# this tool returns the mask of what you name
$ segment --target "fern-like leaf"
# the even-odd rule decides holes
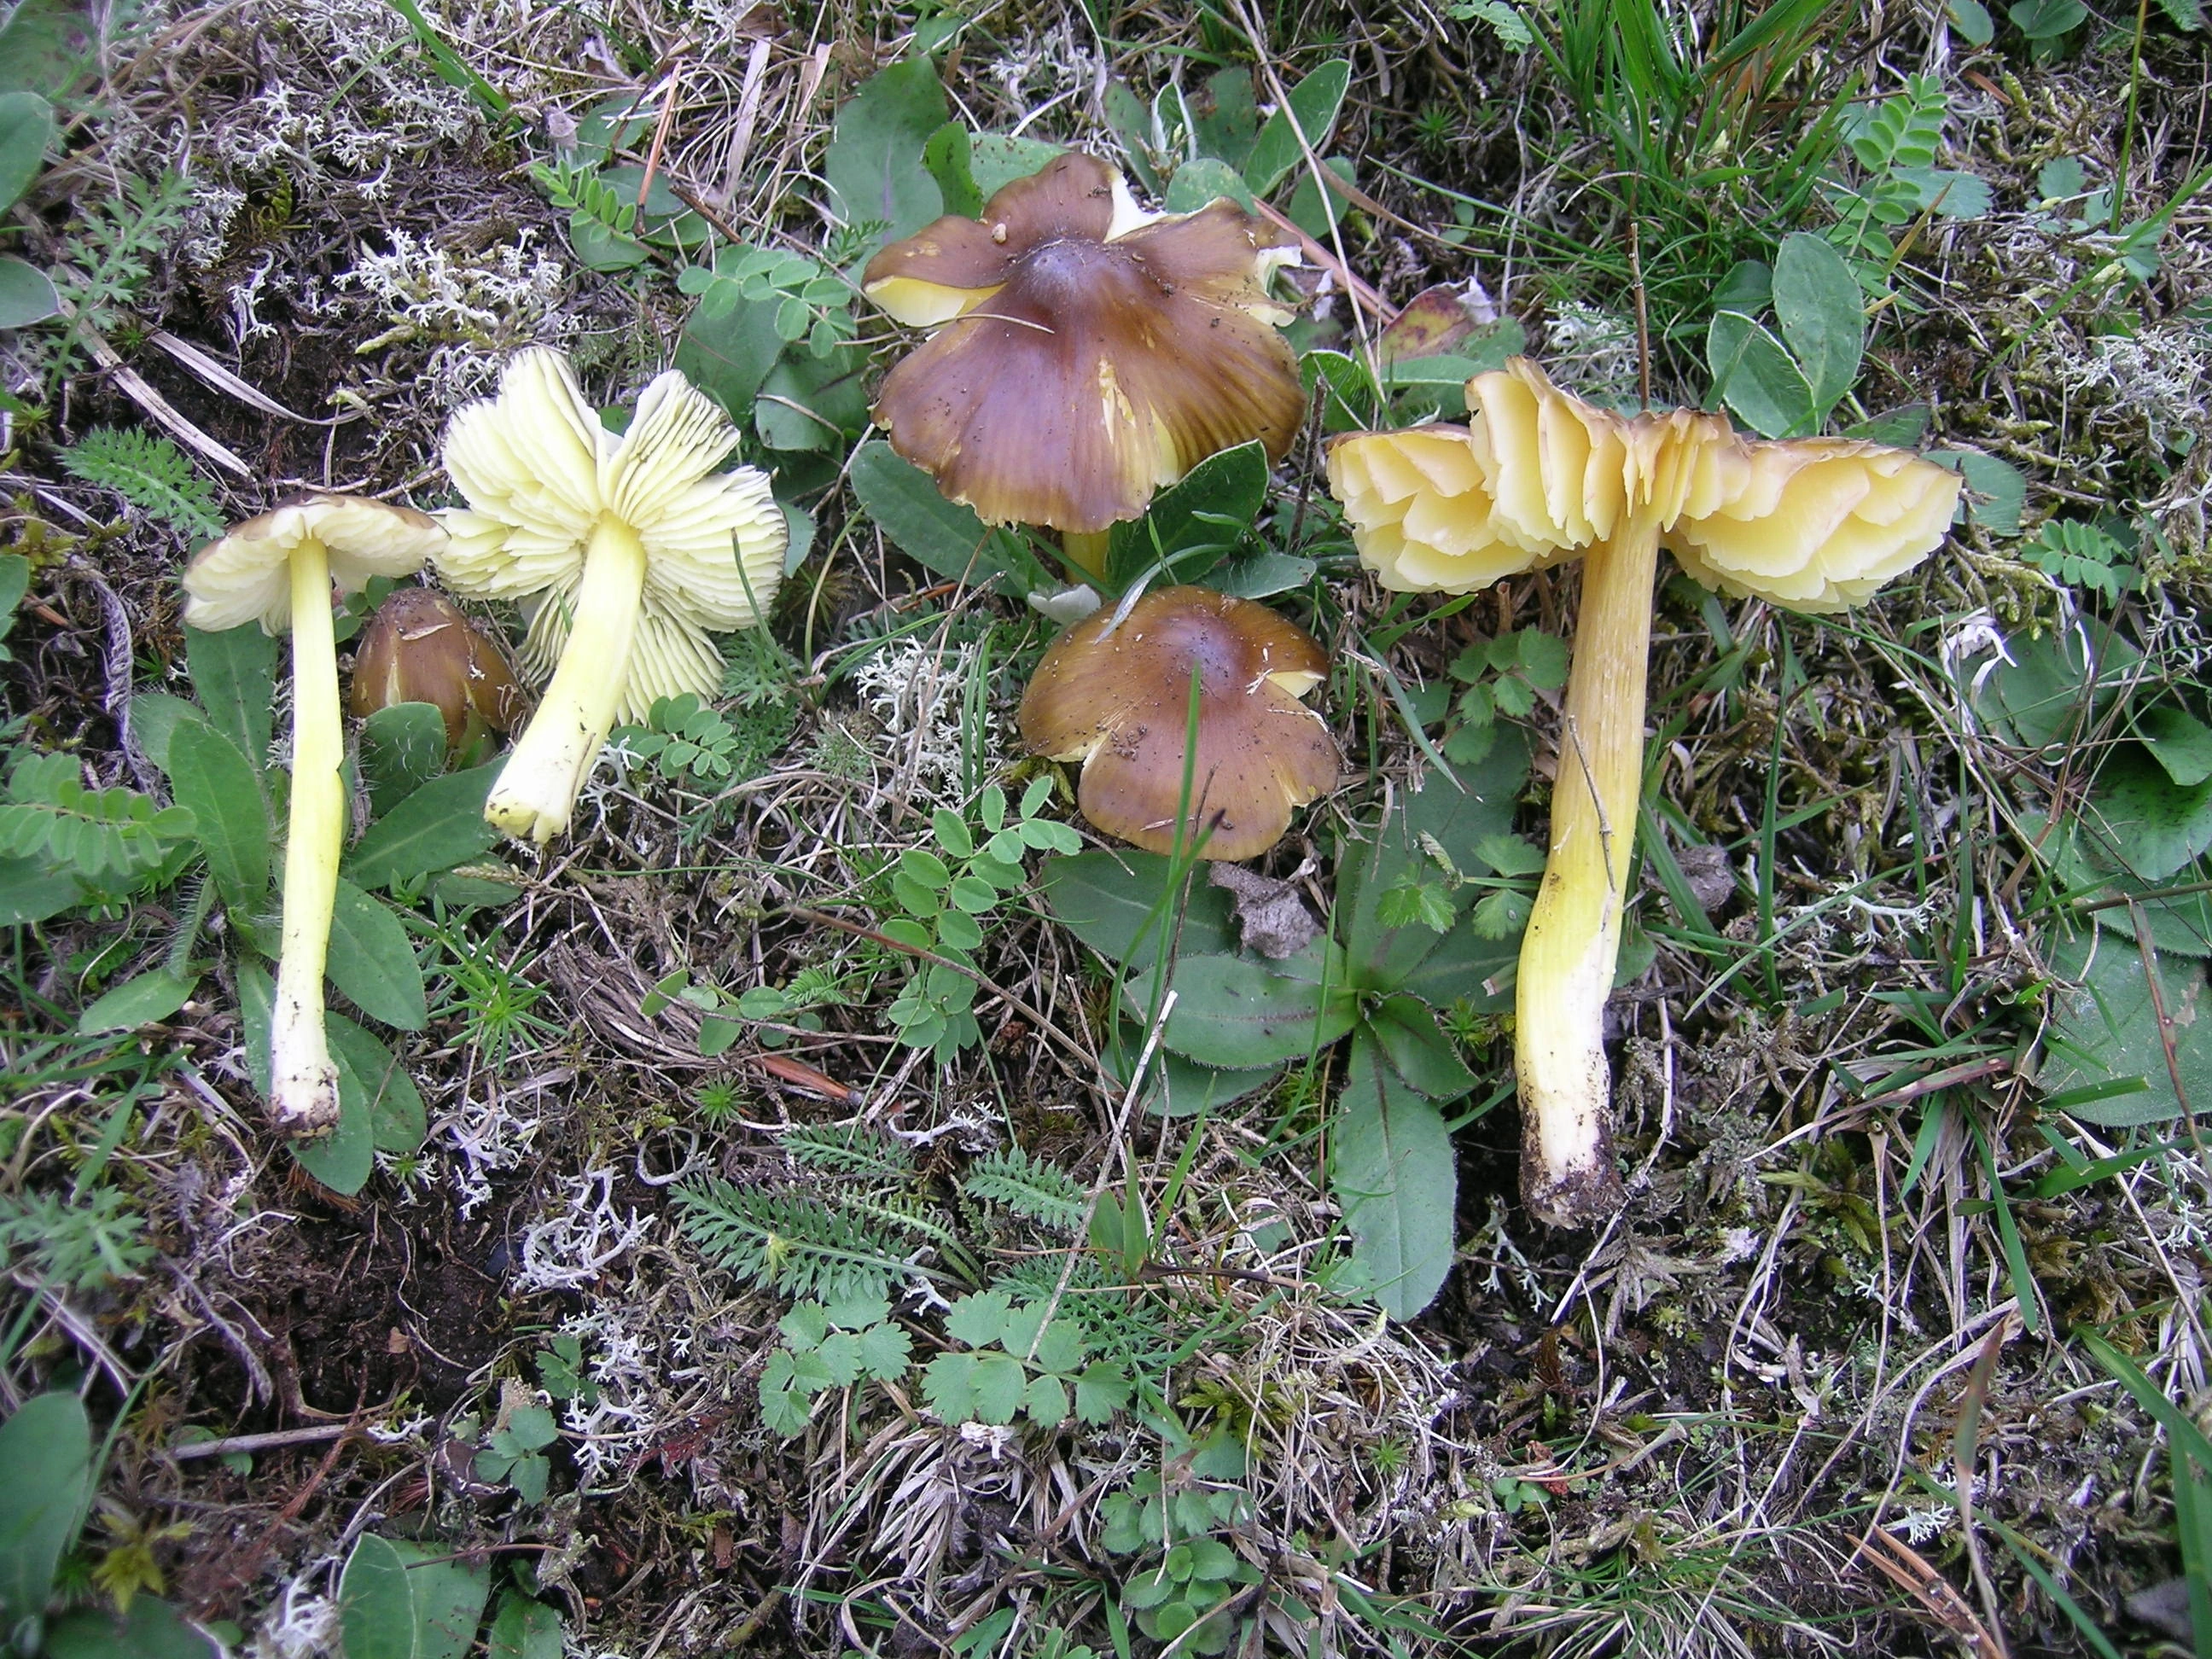
[[[66,754],[23,755],[8,776],[7,804],[0,806],[0,855],[34,859],[94,883],[137,876],[161,863],[173,843],[192,830],[191,813],[179,807],[161,808],[152,798],[124,787],[94,791],[82,784],[78,761]]]
[[[1158,1304],[1146,1297],[1130,1295],[1121,1279],[1092,1254],[1078,1254],[1071,1265],[1061,1253],[1045,1253],[1018,1262],[994,1279],[992,1286],[1018,1303],[1056,1304],[1058,1315],[1075,1321],[1092,1352],[1127,1364],[1151,1366],[1176,1345],[1176,1338],[1160,1317]]]
[[[118,493],[134,505],[186,535],[219,536],[225,526],[210,484],[194,473],[190,460],[171,440],[139,430],[96,428],[60,453],[61,465],[74,477]]]
[[[927,1273],[908,1261],[902,1243],[878,1222],[805,1196],[757,1188],[744,1189],[721,1180],[679,1188],[675,1194],[679,1228],[715,1265],[750,1281],[791,1297],[833,1302],[864,1297],[888,1297],[895,1282]]]
[[[882,1182],[904,1182],[912,1173],[912,1158],[908,1149],[869,1126],[856,1124],[848,1126],[800,1125],[784,1132],[781,1143],[787,1153],[800,1166],[836,1175]]]
[[[1090,1199],[1083,1187],[1063,1169],[1030,1155],[1018,1146],[989,1154],[971,1168],[963,1185],[970,1196],[1066,1235],[1073,1235],[1082,1226]]]

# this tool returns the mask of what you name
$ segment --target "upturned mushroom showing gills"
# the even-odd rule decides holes
[[[1579,553],[1585,565],[1553,800],[1548,862],[1522,945],[1516,987],[1516,1071],[1524,1121],[1522,1194],[1534,1214],[1555,1225],[1588,1224],[1622,1201],[1611,1145],[1602,1015],[1616,968],[1624,896],[1641,785],[1646,676],[1656,555],[1663,541],[1695,580],[1802,611],[1837,611],[1857,603],[1941,545],[1958,498],[1959,477],[1911,453],[1848,440],[1746,441],[1718,416],[1685,410],[1620,417],[1559,391],[1534,365],[1520,359],[1468,382],[1469,424],[1348,435],[1330,449],[1328,472],[1365,563],[1386,588],[1459,593]]]
[[[1256,439],[1279,460],[1296,434],[1306,405],[1295,356],[1277,331],[1291,314],[1267,297],[1267,276],[1296,253],[1233,201],[1218,200],[1193,213],[1158,217],[1138,211],[1119,175],[1103,160],[1072,152],[993,194],[979,221],[951,215],[878,252],[863,272],[863,292],[899,322],[936,331],[891,370],[874,411],[896,453],[933,474],[943,493],[991,524],[1022,523],[1060,530],[1071,563],[1100,577],[1111,525],[1142,515],[1152,495],[1212,453]]]
[[[526,676],[550,684],[488,799],[486,819],[506,833],[541,845],[566,828],[585,779],[617,718],[644,721],[657,698],[689,692],[712,698],[720,685],[723,661],[709,635],[757,623],[780,582],[788,531],[763,473],[750,467],[715,471],[738,443],[738,432],[723,410],[672,370],[650,383],[624,435],[606,432],[562,356],[543,349],[522,352],[506,370],[496,398],[463,408],[448,426],[445,465],[469,505],[441,514],[453,538],[436,560],[446,585],[468,598],[518,599],[536,606],[519,661]]]
[[[1153,853],[1195,848],[1202,858],[1231,862],[1255,857],[1281,839],[1294,810],[1334,787],[1340,767],[1337,748],[1320,715],[1300,701],[1327,676],[1328,653],[1305,632],[1261,605],[1193,586],[1146,593],[1121,617],[1109,606],[1070,628],[1049,647],[1025,694],[1018,717],[1024,742],[1032,751],[1054,760],[1083,762],[1078,799],[1082,813],[1097,829]],[[1198,736],[1194,760],[1186,742],[1193,675],[1199,680]],[[1189,813],[1179,816],[1188,771]]]
[[[409,586],[393,589],[373,617],[356,648],[348,708],[360,719],[394,704],[414,702],[434,705],[442,718],[449,751],[459,751],[489,731],[509,732],[521,714],[523,697],[502,652],[446,595],[428,587]]]
[[[400,577],[418,569],[444,543],[445,532],[433,518],[411,509],[349,495],[310,494],[238,526],[200,551],[184,575],[188,624],[216,632],[257,621],[271,635],[290,630],[293,676],[290,801],[283,878],[282,933],[271,1031],[270,1102],[280,1127],[297,1136],[327,1133],[338,1120],[337,1080],[325,1028],[324,975],[346,817],[346,793],[341,774],[343,744],[331,602],[333,586],[356,592],[373,576]]]

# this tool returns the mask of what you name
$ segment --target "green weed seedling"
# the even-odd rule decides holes
[[[516,1389],[505,1401],[473,1463],[476,1478],[491,1484],[509,1486],[526,1504],[540,1504],[545,1497],[552,1467],[545,1449],[556,1443],[559,1432],[552,1411]],[[455,1434],[465,1440],[474,1429],[465,1418],[455,1423]]]
[[[812,1300],[799,1301],[778,1323],[786,1343],[770,1352],[758,1385],[763,1421],[773,1431],[789,1439],[805,1431],[814,1398],[827,1390],[851,1386],[865,1379],[895,1383],[905,1375],[910,1362],[910,1340],[906,1330],[891,1319],[889,1304],[879,1297],[857,1297],[828,1304]]]
[[[905,1146],[866,1127],[806,1126],[786,1132],[783,1148],[799,1170],[830,1178],[819,1193],[736,1185],[721,1180],[689,1182],[675,1189],[680,1229],[714,1264],[746,1280],[791,1297],[832,1305],[890,1297],[894,1285],[948,1276],[916,1261],[922,1248],[935,1247],[957,1277],[975,1283],[978,1270],[943,1215]]]
[[[483,1560],[472,1561],[441,1540],[395,1540],[372,1534],[357,1540],[340,1574],[337,1595],[340,1650],[344,1659],[462,1659],[481,1638],[486,1659],[558,1659],[563,1650],[563,1630],[558,1609],[537,1597],[523,1568],[501,1589],[488,1628],[483,1619],[487,1607],[493,1606],[495,1570]]]
[[[809,452],[839,454],[867,427],[866,354],[854,343],[860,326],[851,307],[856,287],[840,268],[858,260],[862,240],[848,228],[833,233],[821,260],[782,250],[734,243],[718,251],[712,265],[693,265],[678,273],[678,288],[696,301],[678,343],[675,365],[769,448],[798,458]]]
[[[80,1183],[81,1194],[67,1195],[49,1190],[0,1195],[0,1251],[23,1252],[33,1257],[43,1281],[81,1296],[94,1293],[119,1279],[135,1277],[158,1257],[156,1249],[144,1239],[145,1218],[128,1195],[115,1186]]]
[[[588,1410],[598,1403],[599,1388],[588,1373],[580,1339],[572,1334],[556,1334],[549,1339],[546,1346],[533,1358],[539,1388],[553,1400],[563,1402],[574,1401]]]
[[[1086,1340],[1072,1319],[1048,1316],[1049,1304],[1015,1301],[1004,1291],[989,1291],[956,1299],[945,1316],[945,1334],[962,1347],[933,1358],[923,1373],[927,1403],[948,1423],[979,1422],[1003,1425],[1019,1419],[1039,1429],[1055,1429],[1072,1414],[1085,1425],[1103,1424],[1129,1403],[1133,1384],[1127,1370],[1109,1360],[1091,1358]]]
[[[1851,105],[1844,112],[1843,127],[1849,155],[1857,165],[1858,177],[1847,180],[1839,171],[1823,181],[1822,196],[1836,216],[1826,235],[1853,264],[1869,294],[1887,292],[1889,273],[1900,256],[1893,235],[1927,216],[1963,222],[1987,215],[1993,201],[1990,185],[1972,173],[1936,167],[1949,113],[1948,93],[1935,76],[1907,76],[1903,91],[1875,102]]]
[[[2019,550],[2021,560],[2068,586],[2081,588],[2111,603],[2136,586],[2139,576],[2130,562],[2130,550],[2120,540],[2094,522],[2048,519]]]
[[[1570,658],[1566,641],[1539,629],[1512,630],[1464,648],[1448,665],[1448,675],[1465,687],[1454,701],[1440,746],[1444,758],[1455,766],[1477,764],[1486,756],[1496,736],[1498,716],[1522,720],[1533,712],[1540,692],[1556,692],[1566,684]]]
[[[674,783],[696,783],[711,787],[729,781],[741,757],[739,735],[720,712],[703,705],[696,693],[655,699],[645,726],[627,725],[617,727],[611,737],[640,759],[653,762],[662,777]]]
[[[1240,1589],[1260,1582],[1261,1573],[1217,1534],[1232,1532],[1253,1515],[1251,1498],[1242,1483],[1246,1474],[1244,1450],[1231,1436],[1216,1433],[1176,1460],[1177,1479],[1171,1486],[1157,1469],[1140,1471],[1125,1490],[1109,1495],[1101,1505],[1101,1542],[1113,1553],[1157,1558],[1133,1570],[1121,1588],[1120,1602],[1146,1636],[1203,1654],[1224,1652],[1237,1632],[1233,1622],[1217,1610]]]
[[[973,820],[942,806],[932,812],[932,848],[906,848],[890,874],[890,896],[901,912],[881,921],[884,935],[934,960],[919,960],[886,1016],[905,1045],[930,1050],[944,1062],[981,1043],[982,1035],[971,1011],[978,990],[974,957],[984,941],[984,927],[1006,898],[1027,881],[1022,861],[1032,849],[1069,854],[1080,848],[1079,836],[1066,823],[1040,816],[1050,796],[1050,779],[1033,781],[1012,813],[1004,791],[994,783],[980,792]]]
[[[219,1650],[167,1604],[146,1591],[162,1588],[150,1551],[151,1537],[136,1525],[110,1527],[113,1544],[74,1590],[64,1586],[64,1560],[76,1546],[100,1481],[90,1425],[82,1404],[73,1394],[49,1393],[31,1397],[0,1426],[0,1655],[15,1659],[214,1659]],[[84,1590],[102,1591],[106,1605],[90,1605]]]

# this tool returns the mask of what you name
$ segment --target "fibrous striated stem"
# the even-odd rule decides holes
[[[541,845],[567,828],[580,790],[614,721],[627,684],[647,571],[646,550],[635,531],[609,514],[602,517],[587,545],[568,640],[535,715],[514,749],[487,802],[486,820],[506,833]]]
[[[302,541],[290,560],[293,688],[291,786],[283,896],[282,937],[271,1030],[271,1102],[281,1126],[294,1135],[326,1134],[339,1121],[337,1080],[325,1035],[324,975],[344,827],[345,793],[341,773],[343,747],[327,555],[319,541]]]
[[[1516,1067],[1524,1128],[1522,1194],[1532,1212],[1552,1225],[1586,1225],[1618,1210],[1623,1196],[1613,1156],[1603,1017],[1616,967],[1629,856],[1636,829],[1641,785],[1648,655],[1657,546],[1657,526],[1631,523],[1586,554],[1575,648],[1552,804],[1550,855],[1521,951],[1516,991]]]

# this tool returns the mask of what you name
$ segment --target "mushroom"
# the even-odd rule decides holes
[[[711,698],[720,686],[723,660],[708,635],[757,622],[779,583],[788,530],[763,473],[751,467],[714,471],[739,441],[729,416],[672,370],[649,384],[623,436],[606,431],[559,353],[533,348],[509,364],[495,398],[469,405],[454,416],[445,438],[444,464],[469,504],[441,514],[453,538],[436,560],[447,585],[467,598],[523,599],[536,605],[519,664],[527,677],[550,684],[487,801],[486,819],[508,834],[541,845],[566,827],[585,778],[617,718],[643,721],[657,699],[688,692]]]
[[[1328,472],[1365,562],[1386,588],[1467,592],[1513,573],[1581,554],[1585,562],[1574,663],[1565,708],[1548,860],[1522,948],[1516,988],[1516,1071],[1524,1121],[1523,1195],[1534,1214],[1554,1225],[1587,1224],[1619,1207],[1622,1193],[1612,1157],[1602,1015],[1616,967],[1628,860],[1641,788],[1645,683],[1656,556],[1662,539],[1695,580],[1802,611],[1834,611],[1857,603],[1941,545],[1957,500],[1959,477],[1909,453],[1849,440],[1745,441],[1719,416],[1684,410],[1621,417],[1559,390],[1534,365],[1520,359],[1468,382],[1470,424],[1349,435],[1331,447]]]
[[[1212,453],[1257,438],[1279,460],[1304,417],[1305,398],[1295,356],[1277,330],[1291,315],[1267,296],[1267,276],[1296,256],[1237,204],[1223,198],[1190,214],[1156,217],[1139,211],[1115,170],[1091,155],[1070,153],[994,192],[979,221],[950,215],[876,254],[863,272],[863,292],[901,323],[937,331],[889,374],[873,411],[896,453],[933,474],[943,493],[991,524],[1024,523],[1060,530],[1069,561],[1093,580],[1103,575],[1110,526],[1141,515],[1153,494]]]
[[[359,719],[402,702],[435,705],[443,719],[448,750],[456,752],[488,731],[509,732],[520,714],[522,696],[502,652],[445,595],[430,587],[404,586],[393,590],[374,616],[356,651],[348,709]]]
[[[1337,748],[1320,715],[1300,702],[1327,674],[1328,655],[1310,635],[1261,605],[1188,586],[1146,593],[1122,614],[1103,609],[1066,630],[1045,653],[1018,713],[1022,738],[1030,750],[1057,761],[1083,761],[1078,805],[1094,826],[1152,853],[1193,848],[1205,859],[1237,862],[1266,851],[1285,834],[1292,810],[1334,787],[1340,766]],[[1193,676],[1199,683],[1197,753],[1191,763],[1187,741]],[[1187,770],[1189,777],[1189,816],[1180,816]]]
[[[268,635],[291,631],[293,675],[290,800],[283,879],[282,932],[271,1034],[270,1097],[277,1122],[293,1134],[328,1133],[339,1119],[337,1078],[325,1030],[324,973],[345,825],[346,793],[341,775],[343,744],[331,599],[333,580],[344,592],[356,591],[373,576],[398,577],[415,572],[445,541],[445,532],[433,518],[412,509],[349,495],[311,493],[237,526],[201,550],[184,574],[188,624],[216,632],[257,620]]]

